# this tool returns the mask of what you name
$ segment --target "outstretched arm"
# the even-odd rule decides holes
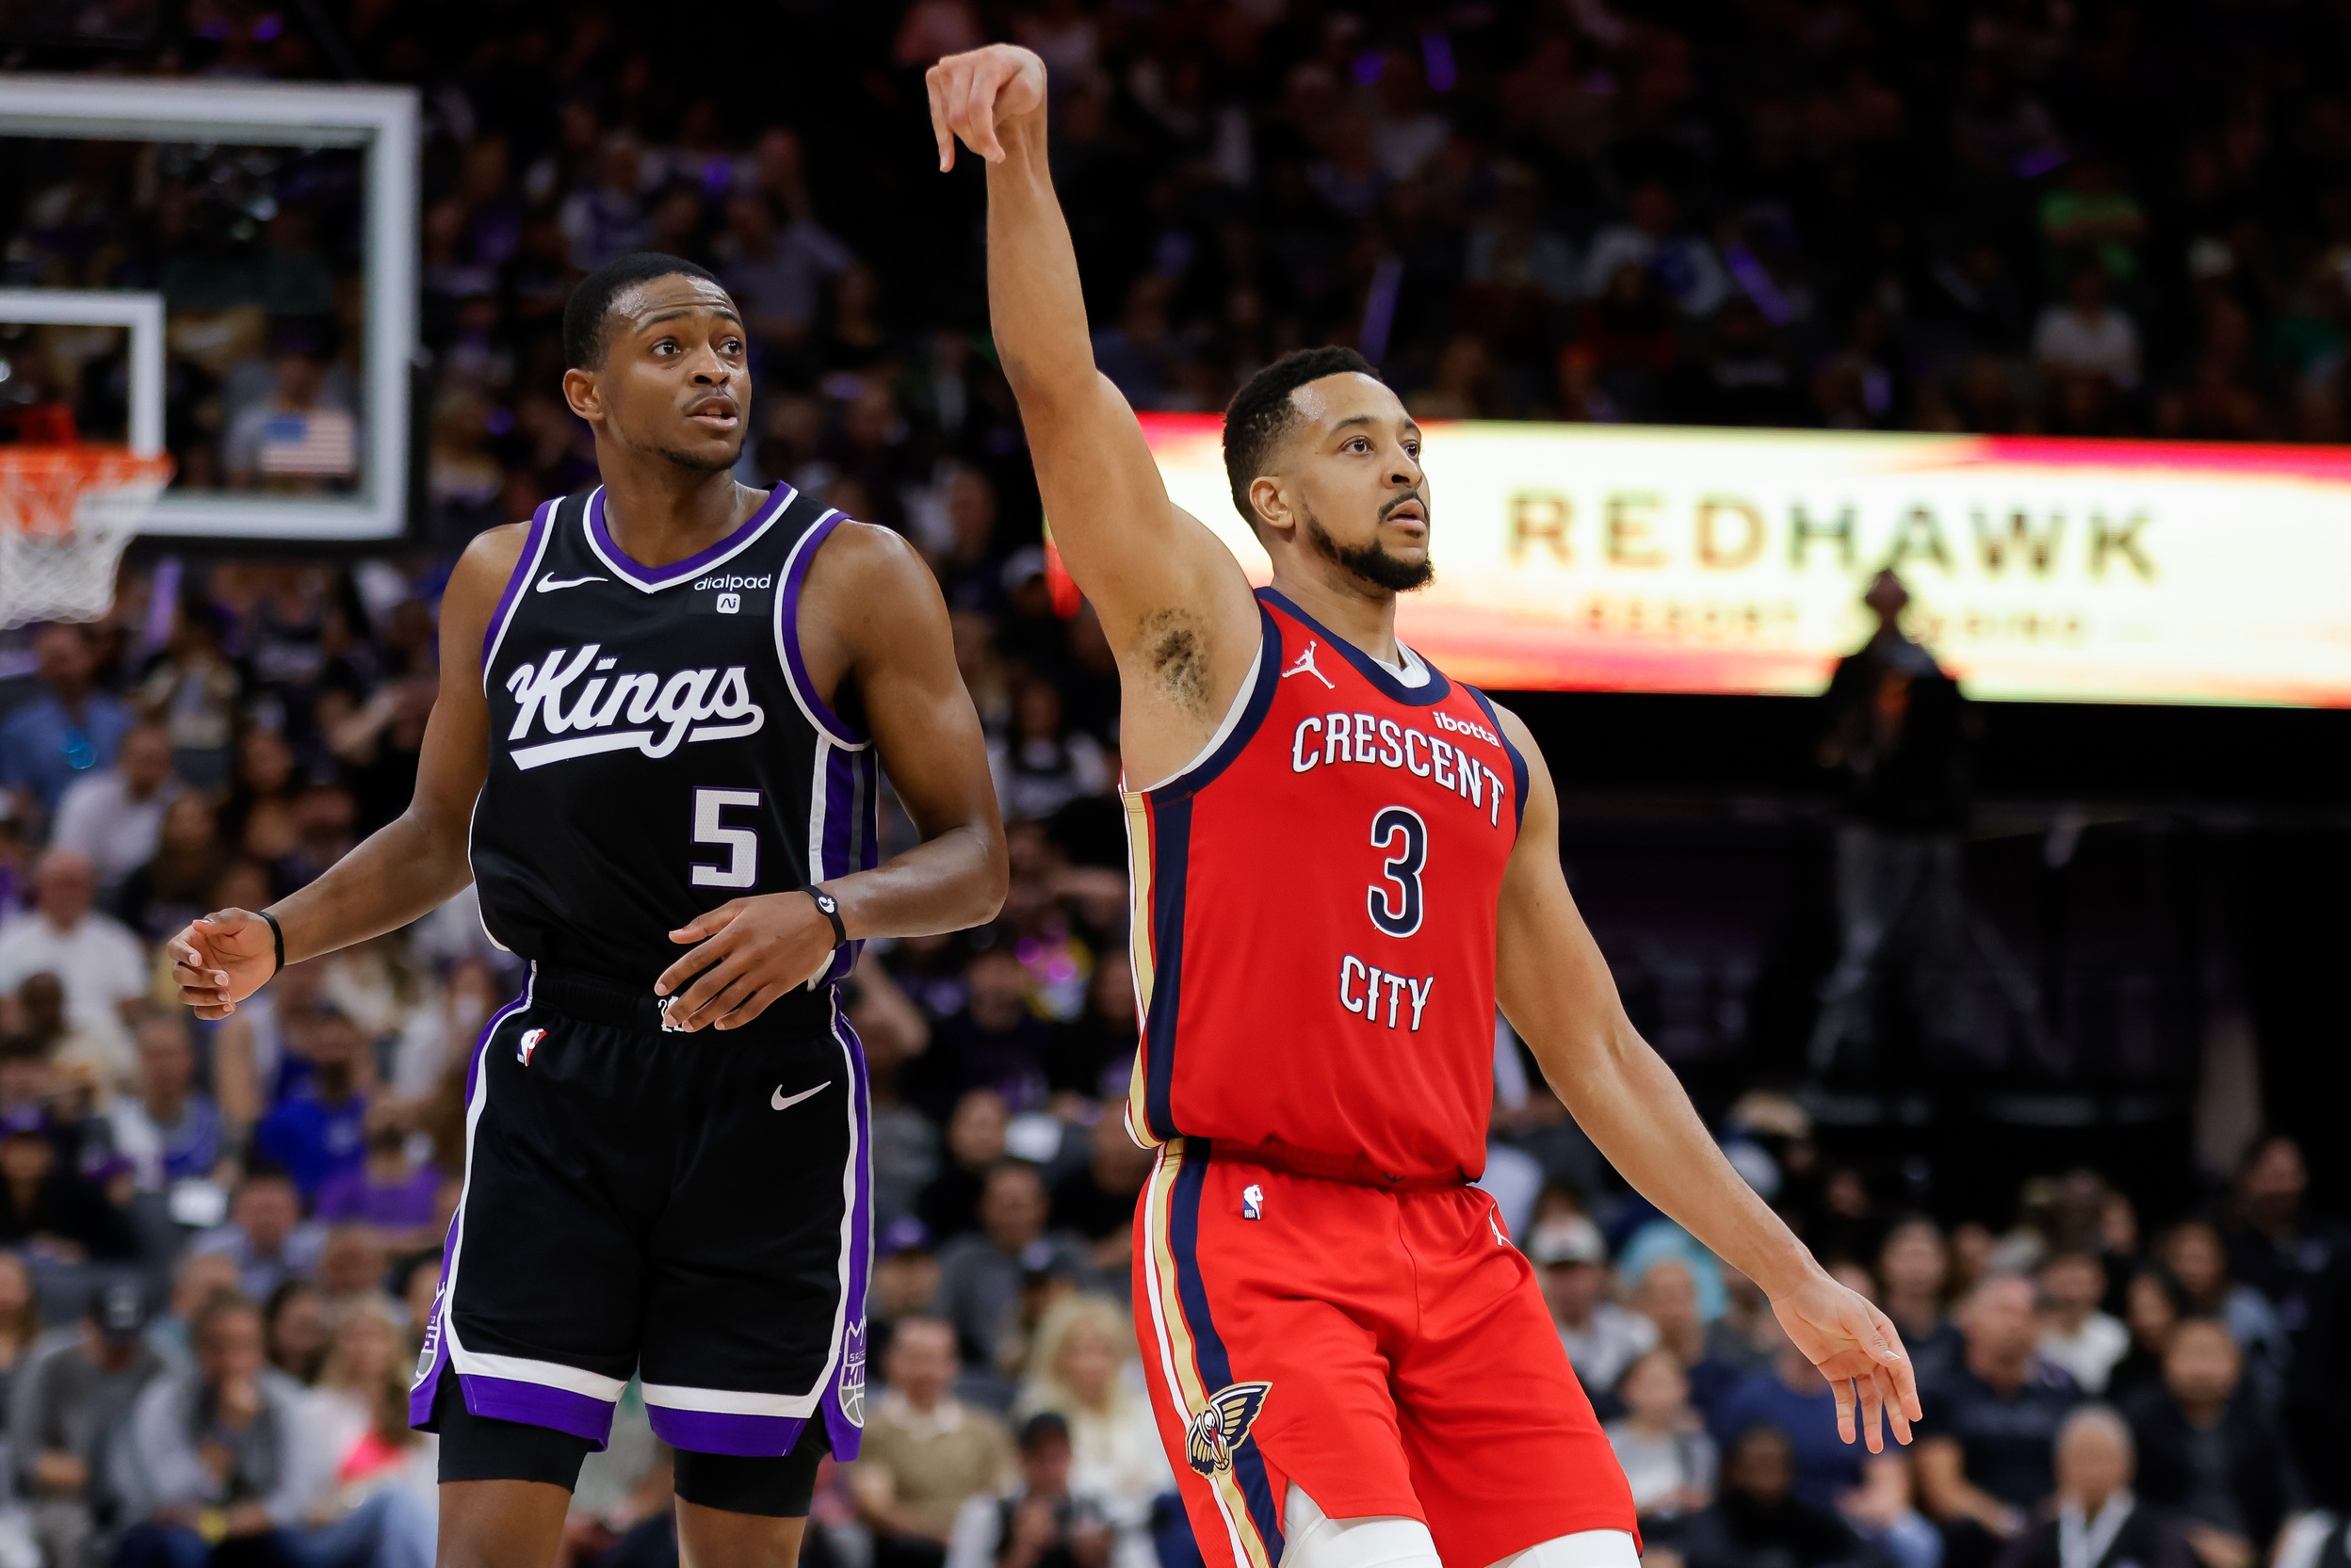
[[[1860,1434],[1873,1453],[1882,1447],[1881,1409],[1903,1443],[1921,1415],[1911,1365],[1893,1323],[1867,1301],[1832,1279],[1723,1156],[1673,1073],[1640,1036],[1624,1011],[1614,983],[1569,894],[1558,858],[1556,793],[1532,736],[1516,715],[1500,711],[1501,726],[1528,761],[1529,782],[1521,830],[1505,875],[1500,908],[1498,981],[1502,1011],[1533,1052],[1548,1082],[1594,1142],[1635,1188],[1767,1293],[1784,1328],[1832,1384],[1842,1438],[1854,1441],[1857,1400]]]
[[[1154,777],[1183,761],[1213,731],[1239,688],[1258,645],[1258,617],[1246,579],[1231,553],[1203,524],[1172,504],[1136,417],[1118,389],[1094,365],[1075,252],[1052,184],[1047,156],[1045,67],[1034,54],[1013,46],[996,45],[940,60],[926,78],[942,170],[953,166],[957,137],[986,161],[988,279],[992,330],[1008,380],[1018,401],[1053,539],[1075,580],[1094,605],[1123,670],[1127,747],[1139,773]]]
[[[440,630],[440,687],[422,744],[415,792],[408,809],[305,887],[269,907],[284,931],[286,963],[327,953],[404,926],[449,899],[472,881],[467,843],[470,816],[487,771],[488,705],[482,687],[481,650],[486,630],[522,549],[527,525],[516,524],[487,530],[466,547],[444,594]],[[199,918],[169,942],[180,999],[207,1020],[225,1018],[276,972],[275,943],[268,925],[251,911],[225,910]]]
[[[955,661],[948,612],[935,578],[902,538],[888,529],[846,523],[822,543],[811,566],[802,604],[823,611],[802,619],[803,655],[820,691],[854,687],[879,758],[923,842],[873,869],[829,879],[819,886],[835,897],[850,938],[930,934],[984,924],[1000,910],[1009,880],[1007,849],[979,719]],[[833,953],[835,932],[807,894],[795,891],[730,900],[670,934],[689,949],[655,982],[657,995],[679,994],[668,1017],[682,1029],[739,1027],[818,971]]]

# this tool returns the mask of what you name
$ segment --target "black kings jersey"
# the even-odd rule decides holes
[[[541,505],[485,639],[483,664],[491,720],[489,772],[473,818],[471,851],[485,929],[497,943],[528,959],[645,988],[684,950],[667,932],[734,897],[795,890],[876,864],[877,777],[869,741],[835,714],[811,687],[801,653],[797,610],[809,562],[842,516],[780,484],[744,525],[707,550],[660,569],[640,565],[619,549],[605,523],[603,489]],[[819,979],[840,979],[854,957],[844,948]]]

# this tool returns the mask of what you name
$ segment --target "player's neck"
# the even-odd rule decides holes
[[[605,488],[604,525],[613,542],[633,560],[647,568],[659,568],[688,558],[722,540],[750,518],[764,498],[763,493],[738,484],[731,471],[705,472],[688,469],[657,457],[638,461],[633,454],[619,461],[599,463]]]
[[[1391,669],[1403,661],[1395,632],[1396,593],[1364,582],[1334,564],[1327,566],[1328,574],[1315,570],[1286,570],[1277,563],[1272,585],[1331,632]]]

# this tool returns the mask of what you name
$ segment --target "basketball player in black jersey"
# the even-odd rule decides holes
[[[552,1561],[581,1459],[604,1442],[622,1388],[639,1375],[655,1430],[673,1446],[683,1560],[703,1568],[786,1568],[796,1561],[815,1470],[824,1451],[852,1458],[863,1421],[867,1199],[865,1066],[833,995],[862,938],[953,930],[993,918],[1006,891],[1006,854],[977,716],[957,671],[941,592],[908,545],[781,486],[761,493],[733,479],[750,416],[743,321],[715,280],[676,258],[640,253],[590,275],[565,311],[566,398],[594,431],[602,485],[478,537],[462,555],[442,604],[440,690],[410,808],[314,882],[262,913],[224,910],[194,922],[171,942],[179,994],[203,1018],[224,1018],[284,966],[408,924],[476,881],[489,934],[532,962],[528,991],[486,1029],[468,1074],[466,1177],[412,1401],[413,1419],[440,1432],[444,1568],[525,1568]],[[877,758],[924,839],[877,865]]]

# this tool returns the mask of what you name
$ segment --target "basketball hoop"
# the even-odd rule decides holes
[[[80,445],[0,445],[0,627],[14,627],[39,621],[88,622],[102,618],[111,606],[119,559],[173,471],[169,456],[134,454],[121,447]]]

